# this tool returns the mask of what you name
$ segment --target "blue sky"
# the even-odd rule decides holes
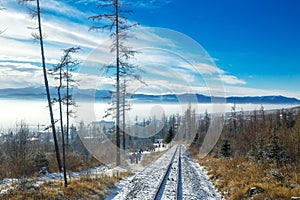
[[[216,63],[220,68],[233,74],[246,81],[248,86],[257,88],[290,90],[299,92],[300,74],[300,10],[300,2],[296,0],[279,0],[275,1],[271,0],[231,0],[227,1],[215,0],[204,1],[202,0],[192,0],[187,3],[182,3],[185,1],[175,0],[173,2],[161,8],[146,12],[140,9],[135,12],[141,22],[148,26],[157,26],[169,28],[179,31],[188,35],[201,44],[209,53],[213,57],[217,59]]]
[[[300,2],[296,0],[227,0],[191,0],[187,1],[179,0],[153,1],[129,0],[133,5],[134,14],[130,15],[128,20],[139,22],[141,27],[137,30],[138,39],[130,42],[134,47],[152,47],[151,51],[147,50],[147,56],[138,55],[138,64],[150,72],[144,77],[148,83],[147,90],[167,92],[192,92],[203,93],[207,92],[207,87],[214,88],[216,83],[219,89],[223,89],[226,96],[282,95],[300,98],[300,26]],[[62,49],[75,45],[82,48],[78,59],[91,61],[90,53],[100,51],[95,57],[100,63],[108,62],[111,58],[104,53],[105,43],[108,39],[108,32],[89,32],[88,28],[93,24],[86,19],[97,12],[95,0],[61,1],[47,0],[41,0],[43,16],[47,62],[50,66],[58,61]],[[6,30],[0,37],[0,66],[0,88],[8,88],[36,86],[42,83],[40,67],[38,63],[40,59],[38,44],[30,39],[31,31],[27,27],[34,27],[36,22],[28,16],[26,8],[17,4],[11,0],[0,0],[0,6],[7,8],[0,12],[0,30]],[[98,68],[86,68],[80,71],[79,80],[87,87],[102,87],[107,88],[112,84],[112,80],[100,73]],[[141,91],[143,87],[133,82],[131,90],[136,92]],[[185,61],[190,58],[193,60],[189,67]],[[206,62],[205,57],[209,55],[213,58]],[[163,30],[151,27],[168,28]],[[182,79],[184,83],[181,88],[180,84]],[[196,73],[192,65],[197,67]]]

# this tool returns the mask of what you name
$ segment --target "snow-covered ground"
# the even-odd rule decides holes
[[[131,155],[135,152],[128,152],[128,154],[126,158],[126,162],[128,163],[128,167],[131,172],[136,173],[143,170],[146,167],[142,165],[142,162],[138,162],[138,164],[135,163],[131,164],[130,159],[130,155]],[[154,151],[147,150],[143,151],[141,157],[141,161],[143,161],[144,157],[144,155],[148,155],[155,152],[160,152],[168,150],[170,147],[170,145],[163,145],[165,146],[160,145],[162,146],[157,146]]]
[[[214,190],[214,188],[211,183],[210,183],[206,174],[201,168],[198,163],[197,163],[189,156],[188,152],[184,149],[183,148],[182,155],[182,195],[183,199],[196,200],[203,199],[221,199],[219,194]]]
[[[156,197],[158,199],[185,199],[189,200],[198,199],[208,200],[221,199],[219,194],[214,189],[212,185],[208,180],[207,175],[201,166],[192,159],[182,145],[175,145],[168,150],[168,151],[155,161],[144,167],[140,164],[131,164],[125,167],[120,166],[111,169],[111,165],[105,165],[78,172],[74,172],[68,173],[68,178],[73,181],[78,178],[84,176],[95,176],[103,174],[112,176],[121,171],[126,171],[134,169],[136,173],[118,182],[115,186],[116,186],[106,198],[106,200],[116,200],[153,199]],[[47,173],[46,175],[32,179],[8,179],[0,180],[0,195],[14,189],[23,181],[30,181],[37,187],[43,183],[49,181],[62,181],[63,174],[59,173]],[[162,147],[161,149],[155,151],[162,151],[167,149]],[[144,154],[151,153],[149,152],[144,152]]]
[[[63,173],[46,173],[45,175],[38,177],[34,179],[29,178],[17,179],[6,179],[0,180],[0,194],[3,194],[17,187],[17,185],[25,181],[26,182],[33,182],[33,185],[37,187],[42,184],[48,181],[62,181],[63,177]],[[107,175],[112,175],[116,173],[116,171],[123,171],[125,170],[119,167],[110,169],[111,165],[102,165],[100,166],[91,168],[87,170],[85,170],[78,172],[71,172],[66,175],[68,175],[68,179],[74,179],[85,176],[96,176],[104,173]]]
[[[169,169],[166,173],[163,182],[161,182],[161,186],[157,193],[156,199],[175,200],[179,199],[177,197],[182,195],[178,195],[178,190],[182,189],[180,187],[180,185],[181,183],[179,175],[180,165],[179,167],[180,157],[180,149],[178,148],[176,153],[175,154],[173,159],[170,164]]]
[[[97,166],[99,167],[94,167],[89,169],[77,172],[73,172],[67,173],[67,176],[69,180],[73,180],[84,176],[96,176],[102,174],[109,175],[107,176],[112,176],[121,171],[130,171],[130,170],[134,172],[140,171],[144,169],[144,165],[143,167],[140,163],[138,164],[134,164],[130,165],[127,167],[118,166],[118,167],[111,168],[112,164]],[[11,190],[15,189],[20,183],[25,182],[33,182],[33,185],[37,187],[44,183],[48,181],[63,181],[63,174],[61,173],[46,173],[46,174],[33,179],[32,178],[28,178],[16,179],[8,178],[1,180],[0,181],[0,194],[2,194],[6,193]],[[169,148],[168,146],[164,146],[165,147],[155,148],[155,152],[165,151]],[[152,152],[148,151],[144,151],[143,154],[149,154]],[[130,160],[128,159],[127,163],[130,163]]]
[[[144,169],[138,173],[123,180],[117,183],[115,190],[105,199],[107,200],[144,199],[154,199],[157,193],[158,199],[176,199],[178,194],[180,198],[189,200],[194,199],[207,199],[211,200],[216,199],[220,199],[220,195],[215,191],[212,185],[208,180],[207,175],[202,171],[200,166],[190,158],[184,147],[181,148],[180,159],[177,149],[177,145],[175,145],[167,152],[156,161],[150,164]],[[163,188],[161,194],[158,194],[160,185]],[[178,175],[178,171],[182,173]],[[180,161],[181,165],[178,165]],[[175,152],[176,154],[173,159]]]
[[[106,198],[107,200],[112,199],[152,199],[155,194],[159,183],[162,178],[164,173],[167,169],[168,165],[170,161],[170,157],[175,153],[176,147],[172,147],[171,149],[162,156],[156,161],[150,164],[146,167],[140,172],[123,180],[116,184],[117,188]],[[159,162],[159,168],[157,165]]]

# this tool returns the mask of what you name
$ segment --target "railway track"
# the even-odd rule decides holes
[[[177,200],[175,199],[180,199],[178,194],[181,188],[180,185],[181,180],[180,182],[181,175],[180,177],[181,169],[180,159],[181,155],[180,156],[181,149],[181,145],[178,145],[175,152],[172,157],[169,164],[168,168],[164,175],[154,196],[153,199],[157,200],[162,199],[172,199]]]
[[[182,145],[175,145],[166,153],[156,161],[148,166],[141,172],[135,175],[126,185],[126,189],[119,193],[114,199],[129,199],[166,200],[175,200],[186,199],[190,200],[195,199],[220,199],[219,197],[206,177],[199,167],[189,156],[185,149]]]

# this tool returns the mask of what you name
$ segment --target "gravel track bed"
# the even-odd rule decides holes
[[[179,170],[178,165],[180,153],[179,147],[174,158],[172,165],[165,182],[163,186],[163,191],[162,195],[160,195],[158,199],[166,199],[164,200],[172,199],[176,200],[177,199],[178,179],[178,174]]]
[[[116,185],[117,187],[113,193],[106,199],[109,200],[113,199],[116,200],[135,200],[135,199],[152,200],[157,196],[157,199],[170,200],[175,199],[198,200],[220,200],[219,194],[215,191],[213,186],[208,180],[206,174],[202,171],[200,166],[191,158],[184,147],[185,146],[180,145],[181,148],[176,148],[179,146],[175,145],[156,161],[150,164],[143,170],[135,175],[121,181]],[[158,189],[162,184],[162,190]],[[170,170],[168,170],[170,165]],[[171,162],[173,158],[173,162]]]
[[[172,157],[176,150],[176,146],[173,146],[169,151],[162,156],[156,161],[147,166],[145,170],[139,173],[130,181],[131,187],[131,189],[129,193],[118,199],[132,199],[130,200],[139,199],[152,199],[155,195],[161,181],[164,176]]]
[[[219,200],[220,198],[218,194],[215,191],[211,183],[208,181],[207,177],[203,171],[201,170],[199,165],[193,161],[193,160],[186,151],[182,149],[182,199],[191,200]]]

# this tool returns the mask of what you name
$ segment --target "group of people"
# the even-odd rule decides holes
[[[141,157],[143,152],[143,149],[141,149],[137,151],[134,150],[133,153],[131,153],[129,157],[130,157],[130,163],[133,164],[137,164],[141,161]],[[154,143],[153,144],[153,145],[147,147],[146,150],[146,151],[151,152],[155,152],[156,150],[156,148],[165,148],[166,146],[162,141],[158,141]]]
[[[156,150],[156,148],[162,148],[160,147],[164,148],[167,146],[162,142],[159,141],[155,143],[154,142],[152,146],[146,148],[146,151],[153,152],[157,151]]]
[[[155,152],[155,147],[153,146],[149,147],[145,150],[151,152]]]
[[[141,159],[142,154],[142,150],[138,150],[140,151],[134,152],[130,155],[130,163],[133,164],[133,163],[138,164],[138,163]]]

